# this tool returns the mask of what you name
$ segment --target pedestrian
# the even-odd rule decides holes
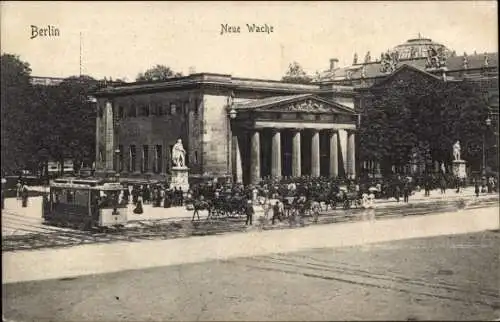
[[[254,212],[253,206],[251,200],[247,200],[246,205],[245,214],[246,212],[246,220],[245,225],[252,225]]]
[[[399,184],[396,184],[395,189],[395,193],[394,191],[396,200],[399,204],[400,199],[401,191]]]
[[[474,189],[476,197],[480,197],[479,196],[480,189],[478,180],[476,178],[475,182],[474,187],[475,185],[475,191]]]
[[[125,202],[125,204],[128,204],[129,202],[130,196],[130,192],[128,186],[126,186],[123,191],[123,198]]]
[[[179,206],[183,206],[184,204],[184,193],[181,187],[179,187],[178,190],[178,194]]]
[[[22,185],[21,180],[18,180],[16,186],[16,199],[19,200],[21,199]]]
[[[142,198],[140,196],[137,201],[136,208],[133,210],[134,214],[143,214]]]
[[[408,203],[409,202],[409,198],[410,190],[409,184],[407,181],[404,185],[403,190],[404,199],[404,203]]]
[[[2,186],[1,193],[1,210],[3,210],[5,206],[5,201],[4,190]]]
[[[28,190],[26,186],[23,186],[21,194],[22,202],[22,206],[23,208],[27,207],[28,199]]]
[[[275,205],[273,206],[273,210],[272,225],[274,225],[276,217],[281,223],[281,214],[282,216],[280,209],[279,201],[276,201]]]

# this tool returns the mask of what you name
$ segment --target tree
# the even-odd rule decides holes
[[[171,68],[164,65],[161,65],[157,64],[157,65],[147,70],[143,73],[139,73],[136,79],[136,81],[158,81],[165,80],[176,77],[183,77],[182,73],[178,73],[173,71]]]
[[[422,155],[430,154],[431,160],[450,162],[453,143],[460,139],[462,144],[463,158],[470,162],[474,161],[474,156],[467,152],[465,146],[466,142],[477,141],[481,139],[488,107],[487,103],[481,94],[479,87],[472,83],[464,82],[445,82],[435,79],[420,77],[413,77],[411,81],[393,82],[387,88],[377,88],[372,91],[374,95],[373,103],[362,111],[360,133],[360,155],[363,160],[381,160],[386,167],[384,172],[391,172],[388,168],[391,164],[400,165],[406,165],[414,156],[415,150],[419,150]]]
[[[290,64],[286,73],[285,76],[282,77],[282,81],[290,83],[299,83],[306,84],[311,83],[313,79],[311,76],[307,75],[303,69],[300,65],[300,64],[294,61]]]
[[[32,150],[32,141],[34,134],[29,125],[34,121],[31,114],[31,106],[32,88],[30,82],[30,78],[31,70],[29,64],[20,60],[18,56],[10,54],[3,54],[0,59],[1,63],[1,136],[2,140],[1,147],[2,170],[9,172],[23,169],[29,166],[29,162]]]

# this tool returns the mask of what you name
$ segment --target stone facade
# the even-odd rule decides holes
[[[249,151],[242,151],[250,142],[250,137],[238,137],[236,128],[229,115],[230,107],[238,102],[257,102],[271,98],[313,94],[325,100],[352,111],[348,106],[353,106],[352,93],[348,88],[332,86],[328,89],[322,88],[318,85],[289,84],[275,81],[235,78],[228,75],[208,74],[197,74],[162,82],[146,83],[136,83],[104,88],[94,94],[98,101],[96,169],[98,173],[120,172],[121,178],[132,178],[165,180],[171,173],[171,148],[180,137],[187,152],[186,159],[191,177],[204,176],[243,178],[248,170],[243,167],[248,165]],[[340,129],[338,137],[344,160],[341,164],[347,164],[347,135],[342,134]],[[315,116],[306,112],[300,122],[316,120]],[[320,117],[333,124],[327,113]],[[344,102],[347,106],[333,102],[335,97]]]

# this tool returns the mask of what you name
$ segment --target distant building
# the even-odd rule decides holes
[[[35,85],[48,86],[54,86],[58,85],[62,82],[63,82],[65,78],[48,77],[32,76],[30,80],[31,80],[31,84]]]

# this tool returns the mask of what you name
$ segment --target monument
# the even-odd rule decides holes
[[[170,184],[170,188],[173,189],[175,188],[180,189],[185,192],[189,190],[189,180],[188,182],[189,174],[189,170],[185,164],[185,156],[186,152],[183,146],[181,139],[178,139],[176,144],[172,147],[172,161],[173,163],[171,180]]]
[[[453,165],[453,172],[454,176],[461,179],[465,179],[466,177],[466,161],[461,159],[461,150],[460,143],[458,140],[453,146],[453,155],[454,159],[452,163]]]

